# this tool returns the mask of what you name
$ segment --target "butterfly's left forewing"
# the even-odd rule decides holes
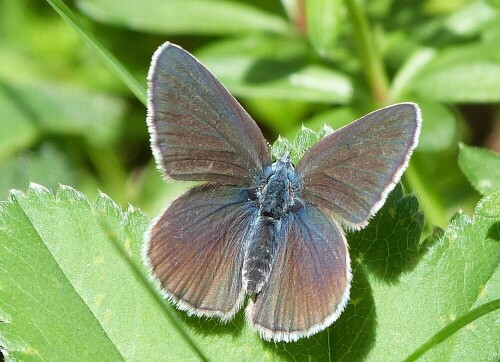
[[[313,334],[325,328],[336,320],[342,311],[348,299],[351,275],[349,257],[346,240],[339,226],[315,206],[307,204],[299,212],[289,214],[282,220],[277,239],[280,246],[273,267],[273,271],[268,282],[254,301],[250,301],[246,312],[248,320],[264,339],[277,341],[293,341]]]
[[[187,51],[171,43],[166,43],[155,52],[149,73],[148,123],[151,136],[153,152],[157,163],[167,176],[177,180],[206,181],[221,184],[248,186],[252,184],[255,175],[259,175],[264,167],[270,164],[269,148],[258,126],[236,100],[210,72]]]

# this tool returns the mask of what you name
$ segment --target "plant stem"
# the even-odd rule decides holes
[[[86,29],[69,7],[66,6],[63,1],[59,0],[46,0],[64,20],[75,30],[76,30],[85,42],[101,59],[106,66],[121,80],[122,80],[135,96],[145,105],[147,104],[146,88],[119,62],[105,46],[98,41],[88,29]]]
[[[494,311],[500,308],[500,298],[486,303],[470,311],[445,327],[438,332],[405,359],[405,362],[415,361],[425,353],[435,346],[451,336],[465,326],[484,315]]]
[[[378,53],[375,49],[374,42],[370,35],[374,33],[369,28],[368,21],[362,9],[357,0],[345,0],[348,10],[356,43],[364,72],[366,76],[374,98],[379,105],[386,105],[389,95],[389,89],[387,77],[384,70],[382,62]]]

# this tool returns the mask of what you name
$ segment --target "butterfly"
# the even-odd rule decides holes
[[[154,221],[145,236],[143,257],[162,292],[173,304],[190,315],[216,317],[224,323],[232,319],[248,298],[246,317],[251,326],[266,340],[291,342],[312,335],[331,325],[341,314],[349,298],[351,270],[348,246],[342,228],[359,229],[367,225],[368,221],[382,206],[388,194],[399,180],[418,141],[421,119],[418,105],[411,103],[400,103],[373,112],[321,139],[307,151],[294,167],[286,153],[273,161],[268,144],[256,123],[221,83],[192,55],[177,45],[167,42],[155,52],[148,76],[148,125],[153,153],[158,167],[167,179],[202,182],[179,197]]]

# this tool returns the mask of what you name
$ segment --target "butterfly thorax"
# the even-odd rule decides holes
[[[287,213],[299,209],[302,205],[300,201],[295,198],[298,187],[294,168],[287,158],[283,157],[266,170],[256,193],[256,201],[259,207],[259,216],[253,226],[245,251],[243,270],[243,279],[246,292],[251,295],[257,295],[267,282],[271,273],[277,251],[279,246],[276,238],[283,219]]]
[[[275,162],[265,173],[262,181],[257,193],[257,201],[259,205],[259,212],[260,216],[271,218],[277,220],[281,219],[285,213],[294,207],[297,201],[295,197],[297,189],[296,175],[293,166],[287,158],[283,157]]]

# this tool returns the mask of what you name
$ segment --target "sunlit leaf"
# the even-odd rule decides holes
[[[498,47],[493,47],[489,44],[472,44],[474,45],[455,47],[444,51],[439,54],[423,68],[409,86],[421,97],[445,102],[476,103],[496,102],[500,101],[500,89],[498,85],[500,81],[500,51]]]
[[[500,155],[489,150],[476,147],[467,146],[462,144],[460,148],[459,159],[458,159],[460,167],[473,186],[483,195],[500,188]]]
[[[307,17],[307,32],[311,43],[319,54],[326,57],[333,55],[337,40],[339,30],[342,25],[341,18],[343,7],[343,1],[339,0],[310,0],[305,2]]]
[[[443,232],[438,232],[427,241],[432,246],[413,271],[402,276],[396,284],[384,283],[373,277],[369,279],[372,286],[378,325],[376,341],[368,356],[368,361],[401,361],[434,334],[454,320],[481,304],[500,297],[500,280],[499,276],[500,250],[498,227],[500,220],[500,214],[491,217],[492,202],[486,199],[478,204],[474,217],[469,217],[460,211]],[[500,346],[500,330],[496,327],[498,312],[486,315],[433,348],[425,356],[425,360],[453,361],[488,360],[495,360]],[[500,192],[494,196],[496,204],[500,203]]]
[[[345,75],[320,63],[307,63],[308,49],[303,42],[288,38],[264,36],[249,37],[223,41],[207,46],[197,53],[203,64],[217,76],[219,80],[237,96],[299,100],[333,103],[344,103],[350,100],[353,91],[350,79]]]
[[[166,1],[160,0],[127,1],[115,0],[79,0],[79,6],[87,14],[100,21],[133,29],[151,32],[169,34],[213,34],[211,35],[238,33],[252,30],[285,33],[291,29],[284,18],[268,12],[250,4],[237,1],[207,0],[170,0]]]
[[[91,205],[81,193],[67,187],[60,188],[56,197],[40,186],[34,185],[26,193],[14,192],[10,202],[1,205],[0,232],[0,321],[0,340],[12,357],[23,360],[34,354],[41,360],[152,360],[164,355],[176,360],[194,355],[191,350],[175,331],[170,321],[158,312],[159,306],[147,291],[147,286],[135,276],[128,260],[123,258],[111,240],[107,228],[120,240],[121,246],[135,263],[140,263],[140,240],[149,220],[141,212],[131,209],[124,214],[107,196],[102,195]]]

